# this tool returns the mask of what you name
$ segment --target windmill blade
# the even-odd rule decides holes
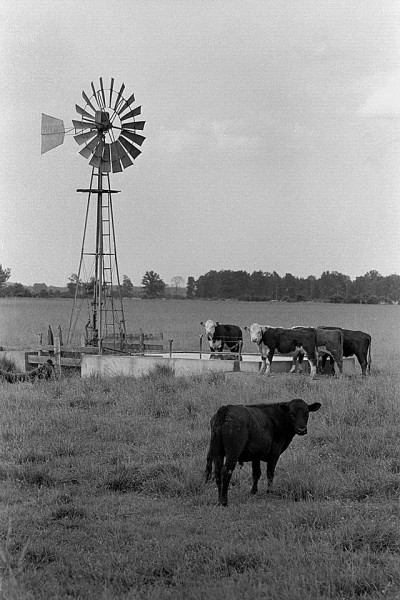
[[[120,120],[123,121],[129,118],[138,116],[141,112],[141,106],[139,106],[137,107],[123,116],[120,116]]]
[[[65,134],[65,129],[63,120],[52,117],[48,115],[42,113],[41,130],[41,155],[48,151],[60,145],[64,142]]]
[[[89,113],[85,110],[80,107],[80,106],[76,104],[75,107],[77,112],[84,117],[92,121],[94,120],[94,116]]]
[[[117,151],[122,164],[124,168],[126,168],[132,165],[133,165],[133,163],[120,142],[118,140],[115,142]]]
[[[135,100],[135,96],[133,93],[129,98],[120,108],[118,112],[120,116]]]
[[[112,96],[113,92],[114,80],[114,78],[111,78],[110,92],[109,101],[109,106],[111,107]]]
[[[96,131],[91,130],[91,131],[75,135],[74,136],[75,141],[80,145],[90,140],[93,136],[97,135]]]
[[[98,167],[102,164],[102,155],[105,144],[104,140],[102,139],[101,139],[97,146],[93,155],[92,158],[89,163],[91,166]]]
[[[102,141],[101,134],[97,134],[96,137],[79,152],[82,156],[88,159],[97,147],[101,142]]]
[[[82,129],[88,129],[86,128],[94,129],[97,127],[96,123],[90,122],[91,123],[82,121],[72,120],[73,126],[76,127],[74,128],[79,130]]]
[[[142,130],[144,129],[145,121],[135,121],[137,122],[127,123],[123,123],[122,126],[123,129],[135,129]]]
[[[113,173],[121,172],[124,170],[123,169],[120,161],[117,144],[119,142],[115,141],[110,144],[111,157],[111,161],[112,169]]]
[[[118,92],[116,101],[114,107],[114,111],[117,111],[117,107],[119,103],[123,92],[125,88],[125,84],[123,83],[121,86],[120,91]]]
[[[93,105],[88,97],[84,91],[82,91],[82,96],[88,106],[90,106],[95,113],[96,109]]]
[[[103,106],[105,107],[106,105],[105,94],[104,90],[102,77],[100,77],[100,82],[101,94],[103,101]]]
[[[136,144],[141,146],[143,142],[144,142],[146,138],[145,137],[135,133],[129,131],[121,130],[121,135],[128,139]]]
[[[93,91],[94,98],[96,101],[99,107],[100,109],[101,107],[101,106],[98,100],[97,93],[94,86],[93,82],[91,82],[91,86]]]
[[[138,157],[141,152],[141,150],[140,150],[134,146],[124,138],[122,136],[118,139],[125,148],[132,158],[134,160]]]

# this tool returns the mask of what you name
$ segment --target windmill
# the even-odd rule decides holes
[[[85,106],[75,105],[79,118],[72,121],[73,128],[65,129],[63,120],[43,114],[41,131],[42,137],[41,153],[43,154],[63,143],[65,134],[72,134],[76,142],[83,147],[78,153],[88,160],[92,169],[89,188],[76,190],[87,195],[87,204],[80,260],[76,284],[80,282],[86,260],[89,256],[93,264],[91,283],[85,290],[91,289],[91,297],[88,307],[89,318],[85,328],[85,345],[97,346],[100,353],[105,347],[117,348],[126,337],[126,329],[117,259],[112,197],[119,192],[111,188],[110,173],[119,173],[130,166],[141,152],[140,148],[146,137],[136,132],[144,129],[145,121],[135,120],[141,113],[141,106],[133,107],[135,100],[134,94],[124,98],[125,83],[119,88],[114,87],[114,79],[111,77],[110,88],[105,88],[101,76],[97,88],[92,81],[90,96],[81,91]],[[80,311],[78,307],[79,285],[77,285],[73,307],[71,314],[67,344],[71,340]],[[95,217],[95,227],[91,243],[88,227],[89,217],[94,211]]]

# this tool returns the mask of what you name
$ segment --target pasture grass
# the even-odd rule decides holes
[[[400,418],[399,377],[396,370],[379,370],[369,377],[319,378],[315,381],[301,375],[254,376],[214,374],[177,378],[172,370],[159,368],[150,375],[138,379],[123,377],[82,379],[73,377],[47,382],[1,384],[0,539],[0,598],[11,600],[80,598],[112,600],[207,599],[326,600],[400,598]],[[217,491],[214,483],[204,484],[205,459],[208,447],[210,417],[221,404],[271,402],[299,398],[323,403],[320,412],[310,415],[308,436],[296,437],[278,463],[273,491],[267,494],[265,465],[258,495],[250,497],[251,471],[249,464],[234,472],[227,509],[216,507]]]

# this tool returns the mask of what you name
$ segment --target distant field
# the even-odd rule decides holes
[[[153,333],[163,332],[165,340],[174,339],[173,346],[175,350],[198,350],[200,336],[204,331],[199,322],[210,318],[224,323],[232,323],[244,326],[256,322],[278,326],[291,327],[295,325],[315,326],[320,325],[336,325],[352,329],[360,329],[372,334],[372,355],[375,366],[382,366],[400,354],[400,306],[360,305],[343,305],[319,303],[268,303],[227,301],[143,300],[126,300],[124,306],[128,332],[142,331]],[[66,299],[13,299],[0,299],[0,345],[12,347],[25,347],[37,343],[37,334],[43,332],[45,341],[49,323],[55,333],[60,324],[65,337],[68,329],[72,300]],[[88,317],[86,307],[83,305],[78,324],[77,331],[82,331]],[[256,349],[245,333],[244,338],[244,352],[252,352]]]

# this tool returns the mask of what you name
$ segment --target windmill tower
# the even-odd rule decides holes
[[[113,195],[119,192],[111,188],[110,173],[118,173],[132,165],[141,152],[138,146],[142,144],[146,137],[136,132],[144,129],[145,121],[135,120],[141,113],[141,106],[133,107],[136,98],[133,93],[126,100],[124,96],[125,84],[117,90],[112,77],[109,88],[104,87],[102,77],[98,87],[91,83],[91,96],[82,91],[84,106],[75,105],[80,120],[72,120],[73,127],[66,131],[63,120],[42,114],[42,154],[63,143],[65,135],[71,133],[78,144],[83,146],[79,153],[88,161],[92,169],[89,188],[76,190],[87,195],[87,204],[75,297],[70,320],[67,344],[71,341],[81,309],[79,297],[82,293],[81,279],[85,271],[87,277],[90,272],[89,283],[84,285],[86,297],[90,291],[90,297],[87,301],[88,319],[85,328],[85,344],[97,347],[99,352],[120,348],[126,337],[126,329],[118,267],[113,210]],[[89,223],[94,212],[95,227],[90,237]],[[90,271],[86,271],[87,262],[93,263]]]

